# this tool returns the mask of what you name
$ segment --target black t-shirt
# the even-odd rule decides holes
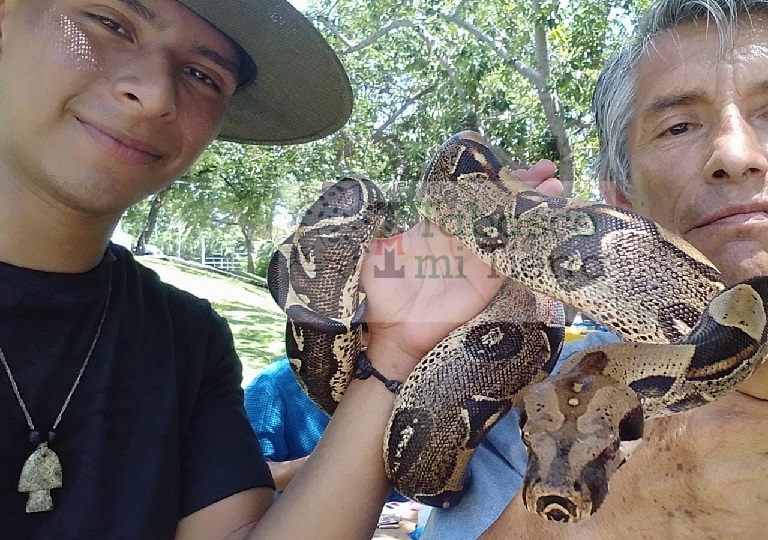
[[[4,369],[0,369],[0,539],[136,539],[159,540],[173,537],[179,519],[223,498],[253,487],[273,486],[270,473],[244,411],[240,365],[226,321],[214,313],[209,303],[161,282],[153,272],[138,264],[126,250],[110,245],[115,261],[108,254],[93,271],[76,275],[39,272],[0,263],[0,345],[37,430],[49,432],[86,357],[102,313],[111,265],[112,293],[101,335],[80,383],[64,413],[51,446],[62,463],[63,487],[52,490],[53,511],[26,514],[27,494],[16,491],[23,464],[36,446],[28,441],[29,428]]]

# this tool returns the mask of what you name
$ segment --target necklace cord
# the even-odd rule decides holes
[[[104,305],[94,338],[91,343],[90,348],[74,382],[50,431],[55,431],[62,418],[65,411],[68,406],[75,391],[78,386],[98,342],[107,314],[111,296],[112,288],[112,263],[114,256],[110,257],[108,283],[106,299]],[[18,386],[13,376],[6,358],[0,347],[0,359],[7,374],[13,391],[20,406],[27,422],[30,432],[36,431],[36,429],[24,401],[21,396]]]

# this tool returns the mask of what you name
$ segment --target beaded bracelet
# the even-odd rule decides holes
[[[387,389],[394,393],[398,392],[402,386],[403,383],[398,381],[388,379],[373,367],[364,350],[360,352],[360,353],[357,359],[355,372],[352,376],[353,379],[365,380],[372,376],[382,382]]]

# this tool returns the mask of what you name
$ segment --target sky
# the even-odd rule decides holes
[[[307,1],[305,0],[288,0],[297,10],[302,11],[306,9],[307,5]]]

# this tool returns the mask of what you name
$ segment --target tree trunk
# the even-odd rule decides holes
[[[541,81],[537,88],[537,92],[544,111],[549,129],[555,140],[559,156],[558,176],[564,186],[563,197],[572,197],[575,177],[572,148],[556,93],[549,85],[550,71],[549,48],[547,38],[547,33],[541,13],[541,6],[539,0],[533,0],[534,14],[534,32],[535,54],[538,73]]]
[[[133,252],[138,255],[144,255],[146,252],[146,247],[156,227],[157,219],[165,197],[169,193],[173,186],[171,185],[156,193],[151,202],[144,229],[137,240],[136,245]]]
[[[246,251],[247,271],[250,275],[255,273],[254,255],[253,250],[252,228],[246,224],[245,226],[241,225],[240,228],[242,234],[244,238],[244,242]]]
[[[551,132],[555,139],[559,156],[558,170],[557,174],[564,186],[563,197],[571,197],[573,194],[573,189],[575,178],[572,147],[566,129],[564,121],[557,109],[556,100],[552,93],[546,90],[539,90],[539,96],[544,109],[548,125]]]

